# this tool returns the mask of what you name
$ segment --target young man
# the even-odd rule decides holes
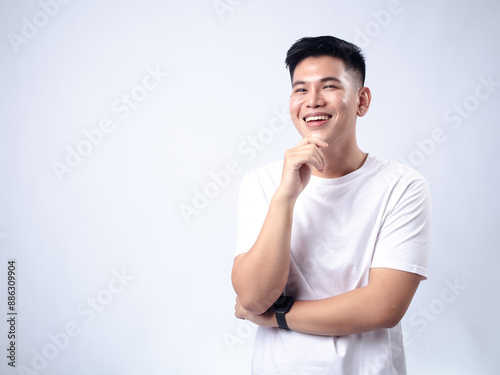
[[[254,374],[406,374],[402,333],[400,323],[421,280],[426,278],[430,235],[430,207],[427,183],[420,174],[396,162],[383,160],[360,150],[356,140],[356,120],[367,113],[371,99],[370,89],[364,87],[365,65],[360,49],[352,44],[330,36],[300,39],[288,51],[286,62],[292,78],[292,93],[290,99],[290,112],[293,123],[303,139],[296,147],[287,151],[284,160],[258,169],[246,175],[242,184],[238,206],[237,252],[232,271],[232,283],[237,294],[235,315],[241,319],[247,319],[258,325],[252,366]]]

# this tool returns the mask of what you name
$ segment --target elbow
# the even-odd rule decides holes
[[[232,284],[233,282],[233,288],[237,294],[240,305],[246,310],[254,314],[262,314],[269,310],[269,309],[278,299],[282,293],[283,289],[275,288],[270,290],[259,285],[252,284],[236,278],[233,272]]]
[[[397,317],[391,317],[384,319],[381,323],[381,328],[388,328],[386,329],[394,328],[401,320],[401,318]]]
[[[254,314],[261,314],[267,311],[274,302],[267,303],[267,301],[259,296],[256,292],[249,288],[239,288],[237,284],[233,282],[233,287],[237,295],[239,303],[244,309]]]
[[[246,310],[254,314],[258,314],[259,315],[265,313],[271,307],[274,302],[275,301],[271,302],[264,300],[260,300],[256,298],[249,298],[245,296],[238,296],[239,301],[242,307]]]
[[[254,314],[262,314],[268,311],[278,299],[282,294],[279,289],[275,289],[271,291],[263,291],[251,288],[245,288],[239,289],[235,288],[238,298],[240,305],[246,310]]]
[[[381,314],[381,317],[378,323],[379,327],[381,328],[385,328],[389,329],[394,327],[399,324],[404,315],[404,312],[401,312],[394,308],[390,308],[383,314]]]

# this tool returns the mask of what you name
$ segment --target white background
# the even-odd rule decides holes
[[[367,84],[374,93],[369,114],[357,122],[360,148],[388,159],[404,160],[429,180],[433,203],[433,242],[430,277],[422,284],[404,320],[409,374],[496,374],[499,367],[499,217],[497,145],[500,129],[496,115],[500,98],[500,51],[498,46],[500,3],[493,1],[325,1],[246,0],[137,1],[99,0],[70,2],[1,0],[0,7],[0,121],[0,374],[248,374],[255,328],[233,317],[234,294],[229,280],[235,241],[235,214],[237,193],[243,173],[279,158],[300,140],[290,122],[280,120],[287,109],[290,86],[284,60],[288,47],[300,37],[330,34],[360,44],[367,57]],[[7,260],[17,260],[16,369],[8,367]],[[106,118],[112,121],[108,132],[90,144],[82,131],[95,132]],[[85,153],[58,177],[53,165],[65,165],[69,152]],[[136,95],[125,113],[122,95]],[[230,163],[232,175],[220,173]],[[156,81],[147,75],[158,70]]]

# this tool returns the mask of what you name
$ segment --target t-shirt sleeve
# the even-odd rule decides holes
[[[239,193],[237,208],[237,225],[236,248],[235,257],[240,254],[247,252],[254,244],[260,232],[269,208],[269,200],[259,178],[258,174],[254,172],[250,172],[244,176]]]
[[[423,179],[418,179],[402,187],[403,183],[394,189],[391,198],[395,200],[393,207],[384,218],[378,236],[371,267],[391,268],[418,274],[426,279],[428,275],[428,267],[431,231],[430,225],[430,196],[427,182]]]

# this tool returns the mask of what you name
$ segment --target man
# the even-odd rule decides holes
[[[246,175],[242,184],[238,206],[238,228],[237,251],[232,272],[232,282],[237,295],[236,316],[258,324],[252,367],[255,374],[407,374],[400,321],[405,313],[421,280],[426,278],[430,235],[430,207],[427,183],[420,174],[396,162],[383,160],[360,150],[356,140],[356,120],[368,112],[372,94],[364,84],[366,64],[359,48],[351,43],[329,36],[299,39],[288,51],[286,61],[292,80],[290,112],[293,123],[303,139],[296,147],[287,151],[283,161],[270,164]]]

